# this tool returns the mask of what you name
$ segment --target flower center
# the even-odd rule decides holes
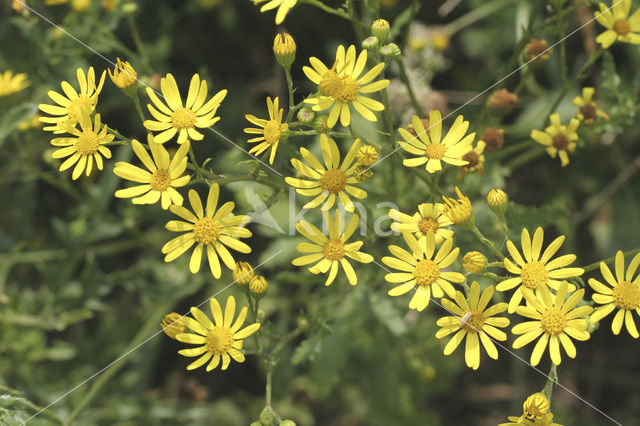
[[[597,115],[596,108],[593,104],[590,103],[580,108],[580,112],[583,116],[583,121],[588,122],[592,122],[596,119]]]
[[[263,134],[267,144],[272,145],[277,142],[278,142],[281,136],[281,127],[279,122],[271,120],[267,122],[264,126]]]
[[[474,150],[470,151],[461,158],[469,163],[464,167],[472,168],[478,165],[479,163],[479,157],[478,155]]]
[[[234,341],[234,334],[229,327],[214,326],[214,328],[210,330],[205,338],[205,344],[207,351],[216,354],[220,354],[227,353],[231,348]]]
[[[174,111],[171,117],[172,126],[179,130],[188,129],[193,127],[196,121],[196,116],[194,112],[188,109],[181,107]]]
[[[492,152],[502,148],[504,144],[504,137],[502,132],[498,128],[490,127],[485,129],[480,138],[482,140],[486,143],[486,151]]]
[[[554,136],[552,140],[552,146],[559,150],[564,150],[568,147],[569,141],[568,137],[566,135],[562,134],[557,134],[559,135]]]
[[[332,261],[338,261],[344,257],[344,244],[339,240],[334,239],[330,239],[323,245],[323,253],[325,258]]]
[[[521,272],[521,278],[524,286],[531,289],[535,289],[539,284],[546,284],[548,280],[547,272],[543,264],[539,262],[531,262],[524,265]]]
[[[357,98],[360,88],[360,86],[358,82],[351,77],[344,78],[342,90],[333,97],[337,100],[342,103],[348,103],[352,102]]]
[[[81,120],[79,114],[86,113],[90,114],[94,110],[95,106],[95,101],[88,97],[87,95],[81,94],[75,99],[66,107],[68,116],[70,120],[77,123]]]
[[[484,317],[481,312],[475,311],[469,311],[471,312],[466,312],[464,316],[462,316],[459,322],[459,326],[468,332],[472,333],[476,333],[481,330],[484,324]]]
[[[346,176],[342,170],[336,169],[328,169],[320,178],[320,184],[321,188],[329,192],[334,194],[338,193],[344,189],[346,185]]]
[[[82,155],[90,155],[96,152],[99,146],[98,137],[96,133],[91,130],[84,130],[80,135],[75,143],[76,151]]]
[[[542,314],[541,321],[541,326],[544,332],[550,335],[557,335],[561,333],[564,329],[566,324],[566,318],[564,314],[555,308],[554,310],[549,310]]]
[[[628,310],[640,308],[640,286],[629,282],[620,282],[613,290],[613,296],[615,307]]]
[[[619,19],[615,21],[613,25],[613,29],[618,35],[623,36],[629,33],[630,31],[630,25],[627,19]]]
[[[161,192],[169,188],[171,183],[171,179],[170,175],[167,171],[158,169],[151,175],[149,184],[150,184],[152,190]]]
[[[440,276],[440,269],[437,263],[432,260],[423,259],[418,262],[414,270],[413,274],[419,286],[428,286],[435,282]]]
[[[439,160],[443,158],[445,153],[446,153],[446,148],[443,144],[439,143],[432,143],[426,147],[426,156],[431,159],[435,159]]]
[[[322,77],[319,86],[320,90],[327,95],[335,98],[340,93],[341,93],[345,85],[343,80],[334,70],[328,70]]]
[[[215,241],[220,237],[221,233],[221,228],[219,223],[213,219],[208,217],[206,217],[198,220],[194,226],[193,232],[195,240],[199,243],[204,245],[209,244]]]
[[[420,231],[423,235],[425,235],[430,231],[436,233],[439,228],[438,221],[433,218],[422,218],[418,223],[418,227]]]

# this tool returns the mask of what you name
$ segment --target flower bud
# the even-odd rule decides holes
[[[491,189],[487,196],[487,202],[492,211],[498,216],[502,216],[506,212],[508,204],[508,196],[503,190],[499,189]]]
[[[165,334],[174,340],[177,334],[185,333],[186,327],[182,321],[181,322],[182,315],[175,312],[166,315],[161,322],[161,327]]]
[[[486,268],[487,262],[487,258],[481,253],[477,251],[471,251],[466,254],[463,258],[463,268],[467,271],[471,273],[478,273],[482,272]]]
[[[314,129],[319,133],[323,134],[328,132],[332,129],[328,125],[328,115],[324,114],[325,115],[320,115],[316,117],[314,124]]]
[[[311,108],[303,107],[298,111],[297,116],[298,121],[303,124],[309,124],[313,123],[315,117],[315,113]]]
[[[446,32],[442,31],[437,31],[431,35],[430,40],[431,45],[435,50],[439,51],[443,51],[447,49],[449,45],[450,40],[449,36]]]
[[[91,4],[91,0],[72,0],[71,3],[71,7],[73,11],[78,12],[82,12],[89,8]]]
[[[370,51],[377,51],[379,47],[379,40],[376,36],[371,36],[363,40],[362,45],[363,48]]]
[[[458,196],[458,201],[444,196],[442,197],[445,203],[443,212],[451,221],[465,229],[469,229],[474,226],[474,218],[472,214],[472,206],[469,198],[463,195],[456,185],[455,190]]]
[[[124,4],[121,9],[125,14],[133,14],[138,10],[138,6],[137,3],[133,2],[129,2],[125,4]]]
[[[289,68],[295,59],[296,50],[296,46],[295,42],[293,38],[290,34],[286,33],[281,33],[276,35],[273,46],[273,51],[278,62],[281,66],[285,68]]]
[[[262,294],[266,292],[268,288],[268,284],[266,280],[263,276],[255,276],[251,281],[249,284],[249,288],[252,293],[257,294]]]
[[[373,171],[369,168],[365,166],[359,165],[354,169],[353,176],[358,182],[363,183],[368,181],[373,175]]]
[[[371,34],[378,39],[380,43],[384,43],[387,39],[390,29],[390,25],[388,21],[383,19],[377,19],[372,23],[371,30]]]
[[[394,43],[390,43],[380,48],[380,54],[384,57],[398,57],[401,55],[401,51],[398,45]]]
[[[376,149],[371,145],[362,145],[357,152],[356,157],[359,164],[363,166],[371,166],[376,162],[378,158],[378,154]]]
[[[524,421],[524,419],[534,420],[538,420],[545,416],[549,411],[549,405],[548,401],[545,396],[541,393],[537,393],[528,397],[523,404],[523,415],[519,418],[519,423]]]
[[[130,63],[126,61],[122,62],[119,58],[116,58],[117,63],[112,74],[110,68],[108,71],[110,77],[113,83],[119,88],[125,92],[128,96],[132,96],[136,89],[134,86],[137,81],[137,73]]]
[[[247,262],[236,262],[236,268],[232,272],[233,279],[236,284],[242,285],[249,284],[253,278],[254,278],[255,274],[251,265]]]

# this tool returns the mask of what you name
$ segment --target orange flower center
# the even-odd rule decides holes
[[[346,176],[342,170],[336,169],[329,169],[324,172],[320,178],[320,185],[322,189],[334,194],[338,193],[344,189],[346,185]]]
[[[546,284],[548,280],[547,272],[544,266],[541,262],[531,262],[526,264],[522,267],[521,276],[522,281],[524,286],[531,289],[535,289],[539,284]]]
[[[201,218],[195,223],[193,231],[194,239],[199,243],[204,245],[209,244],[215,241],[220,237],[221,233],[221,227],[219,223],[215,220],[206,216],[205,218]]]
[[[569,140],[567,136],[563,134],[559,134],[555,136],[554,136],[552,140],[552,144],[556,149],[561,150],[566,150],[569,144]]]
[[[193,128],[193,127],[196,122],[196,117],[195,113],[191,110],[183,107],[181,107],[174,111],[171,117],[172,126],[177,129],[180,130]]]
[[[280,140],[281,134],[281,127],[280,122],[272,120],[267,122],[264,126],[263,135],[267,144],[272,145]]]
[[[440,269],[438,264],[432,260],[423,259],[418,262],[414,270],[413,274],[419,286],[428,286],[432,284],[437,281],[440,276]]]
[[[323,75],[319,84],[320,90],[327,95],[335,98],[343,89],[345,85],[343,80],[334,70],[329,70]]]
[[[475,311],[471,311],[464,314],[461,318],[459,322],[460,327],[468,332],[472,333],[476,333],[481,330],[484,324],[484,317],[481,312]]]
[[[446,152],[446,148],[443,144],[439,143],[432,143],[427,146],[425,152],[426,150],[426,156],[431,159],[435,159],[439,160],[443,158]]]
[[[158,169],[151,175],[149,184],[150,184],[152,190],[160,192],[164,191],[171,186],[171,179],[170,175],[167,171]]]
[[[619,308],[629,310],[640,308],[640,286],[626,281],[624,282],[620,282],[613,290],[613,294],[614,304]]]
[[[479,164],[479,156],[474,150],[470,151],[461,158],[469,163],[463,167],[472,168]]]
[[[323,245],[323,254],[326,259],[333,261],[337,261],[343,258],[345,253],[344,248],[344,244],[340,240],[334,239],[330,239]]]
[[[91,130],[84,130],[78,138],[75,144],[76,149],[79,154],[84,155],[91,155],[95,153],[99,147],[98,136],[96,133]]]
[[[214,326],[214,328],[210,330],[205,338],[205,344],[207,351],[216,354],[223,354],[228,352],[231,348],[234,341],[234,334],[229,327]]]
[[[627,19],[619,19],[615,21],[613,25],[613,29],[618,35],[623,36],[629,33],[630,31],[630,25]]]
[[[564,314],[557,309],[552,309],[554,310],[549,310],[543,313],[540,320],[541,326],[544,332],[550,335],[557,335],[561,333],[564,329],[566,324],[566,318]]]
[[[359,83],[351,77],[344,77],[344,84],[341,91],[333,96],[336,100],[342,103],[349,103],[354,101],[357,97],[359,93],[360,87]]]
[[[592,102],[580,108],[580,113],[581,113],[583,117],[583,121],[586,123],[591,123],[596,120],[597,115],[597,111],[595,106]]]
[[[436,233],[439,228],[438,221],[433,218],[421,218],[418,223],[418,227],[420,231],[423,235],[425,235],[430,231]]]

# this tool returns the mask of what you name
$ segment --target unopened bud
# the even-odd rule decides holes
[[[277,34],[274,40],[273,49],[275,56],[278,62],[281,66],[285,68],[289,68],[295,59],[296,50],[296,46],[295,42],[293,38],[290,34],[286,33]]]
[[[390,29],[390,25],[388,21],[384,19],[378,19],[373,22],[371,29],[371,34],[378,39],[380,43],[384,43],[387,39]]]
[[[487,202],[492,211],[498,216],[502,216],[506,212],[508,204],[508,196],[503,190],[499,189],[491,189],[487,196]]]
[[[401,51],[398,45],[394,43],[390,43],[380,48],[380,54],[385,57],[398,57],[401,55]]]

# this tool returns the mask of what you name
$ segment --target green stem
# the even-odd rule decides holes
[[[137,90],[133,93],[132,98],[135,106],[142,123],[144,123],[146,119],[144,115],[144,113],[142,109]]]
[[[294,112],[297,108],[294,106],[294,102],[293,93],[294,91],[292,78],[290,72],[290,67],[284,67],[285,75],[287,84],[289,100],[288,109],[289,109],[287,117],[285,122],[289,123],[293,117]]]
[[[114,135],[119,139],[122,141],[127,142],[130,144],[131,142],[132,141],[128,138],[124,136],[116,130],[112,128],[108,127],[107,128],[108,132],[113,134]]]
[[[563,41],[566,37],[566,30],[564,22],[564,12],[560,6],[558,11],[557,18],[557,30],[561,41],[560,44],[560,50],[561,72],[562,79],[565,84],[569,83],[568,82],[568,73],[566,55],[566,43]]]
[[[587,265],[582,267],[583,268],[585,272],[589,272],[598,268],[601,262],[608,263],[615,260],[615,256],[610,257]],[[629,250],[623,253],[625,257],[628,257],[640,252],[640,248],[634,248],[636,249]]]
[[[547,381],[542,391],[542,392],[546,399],[550,402],[552,394],[553,388],[558,379],[557,372],[557,365],[552,364],[548,377]]]
[[[504,166],[509,170],[509,173],[518,167],[544,154],[545,150],[542,146],[536,146],[531,149],[525,152],[514,159],[508,163]]]
[[[419,117],[422,117],[423,113],[418,102],[412,87],[406,71],[406,68],[402,59],[403,58],[397,58],[396,62],[399,66],[400,76],[408,91],[411,102],[414,109],[416,113]]]
[[[475,224],[470,229],[477,239],[491,250],[498,258],[503,259],[506,257],[497,249],[493,243],[482,234]]]
[[[447,34],[452,35],[463,29],[484,18],[510,3],[517,1],[515,0],[492,0],[474,9],[452,22],[444,26],[444,29]]]
[[[306,3],[317,7],[330,14],[332,14],[341,17],[345,19],[350,20],[350,18],[348,14],[342,10],[333,8],[317,0],[304,0],[304,3]]]

